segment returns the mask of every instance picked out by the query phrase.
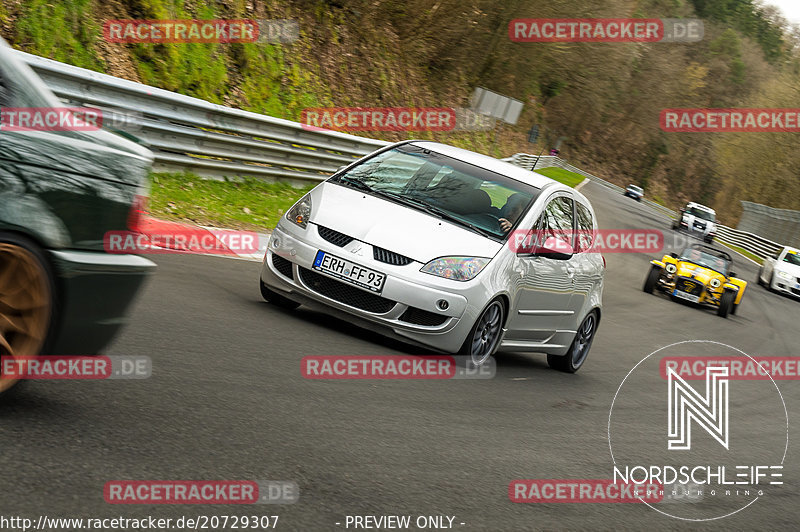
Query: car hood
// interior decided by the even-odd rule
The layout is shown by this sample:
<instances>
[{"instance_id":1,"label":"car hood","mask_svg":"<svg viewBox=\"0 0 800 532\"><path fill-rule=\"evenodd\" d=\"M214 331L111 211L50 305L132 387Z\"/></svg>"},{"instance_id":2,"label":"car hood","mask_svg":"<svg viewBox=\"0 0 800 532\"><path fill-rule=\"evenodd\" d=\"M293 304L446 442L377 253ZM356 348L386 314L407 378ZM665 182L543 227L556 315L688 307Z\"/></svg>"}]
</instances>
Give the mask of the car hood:
<instances>
[{"instance_id":1,"label":"car hood","mask_svg":"<svg viewBox=\"0 0 800 532\"><path fill-rule=\"evenodd\" d=\"M683 277L691 277L706 285L714 278L720 279L720 281L724 281L726 277L718 272L695 264L690 262L678 262L676 275Z\"/></svg>"},{"instance_id":2,"label":"car hood","mask_svg":"<svg viewBox=\"0 0 800 532\"><path fill-rule=\"evenodd\" d=\"M800 266L791 264L786 262L778 262L774 265L775 270L785 272L793 276L800 278Z\"/></svg>"},{"instance_id":3,"label":"car hood","mask_svg":"<svg viewBox=\"0 0 800 532\"><path fill-rule=\"evenodd\" d=\"M485 237L470 230L415 209L343 186L327 182L312 190L312 209L311 222L340 232L358 240L404 255L422 263L444 256L494 257L504 244Z\"/></svg>"}]
</instances>

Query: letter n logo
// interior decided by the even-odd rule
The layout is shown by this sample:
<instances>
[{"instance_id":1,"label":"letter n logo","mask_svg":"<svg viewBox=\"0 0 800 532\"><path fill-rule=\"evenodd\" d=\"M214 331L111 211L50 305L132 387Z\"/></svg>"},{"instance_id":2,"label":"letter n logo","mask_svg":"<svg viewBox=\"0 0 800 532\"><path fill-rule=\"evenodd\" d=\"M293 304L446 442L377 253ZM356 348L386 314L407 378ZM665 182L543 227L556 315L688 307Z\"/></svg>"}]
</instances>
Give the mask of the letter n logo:
<instances>
[{"instance_id":1,"label":"letter n logo","mask_svg":"<svg viewBox=\"0 0 800 532\"><path fill-rule=\"evenodd\" d=\"M705 396L701 395L672 369L667 367L668 385L668 450L691 450L691 425L692 419L728 450L729 446L728 413L729 401L728 390L729 376L728 367L706 367L706 387Z\"/></svg>"}]
</instances>

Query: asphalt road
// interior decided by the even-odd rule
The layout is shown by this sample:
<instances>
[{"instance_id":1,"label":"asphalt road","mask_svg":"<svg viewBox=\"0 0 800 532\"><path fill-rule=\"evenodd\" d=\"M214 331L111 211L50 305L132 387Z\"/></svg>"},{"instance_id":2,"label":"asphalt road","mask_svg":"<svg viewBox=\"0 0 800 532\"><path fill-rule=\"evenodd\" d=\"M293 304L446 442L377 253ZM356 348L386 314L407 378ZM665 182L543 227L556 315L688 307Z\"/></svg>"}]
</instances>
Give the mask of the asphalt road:
<instances>
[{"instance_id":1,"label":"asphalt road","mask_svg":"<svg viewBox=\"0 0 800 532\"><path fill-rule=\"evenodd\" d=\"M455 515L454 528L468 530L601 529L680 529L695 525L664 516L643 504L513 504L508 497L509 481L522 478L551 479L611 478L611 462L607 437L608 412L617 388L633 366L652 351L681 340L704 339L727 343L752 355L797 356L799 302L773 294L751 283L738 315L728 318L640 291L652 255L608 254L603 320L587 363L575 376L549 370L542 355L499 354L495 379L448 381L305 381L300 374L300 359L307 355L357 355L421 354L425 351L386 339L342 321L308 310L285 311L262 302L258 289L259 263L203 256L155 256L159 269L137 301L130 324L107 354L151 356L154 376L146 380L34 382L0 407L2 454L0 516L115 517L225 515L280 515L278 530L343 530L346 515ZM300 502L281 506L111 506L102 499L105 482L122 479L197 479L294 480L301 488ZM799 518L797 449L790 444L785 464L787 485L733 516L704 525L709 529L786 529L795 527ZM590 183L583 191L592 200L603 228L668 228L668 220L635 202ZM782 380L779 384L791 419L800 409L800 384ZM737 272L748 281L755 281L756 266L737 256ZM757 418L740 435L745 444L760 445Z\"/></svg>"}]
</instances>

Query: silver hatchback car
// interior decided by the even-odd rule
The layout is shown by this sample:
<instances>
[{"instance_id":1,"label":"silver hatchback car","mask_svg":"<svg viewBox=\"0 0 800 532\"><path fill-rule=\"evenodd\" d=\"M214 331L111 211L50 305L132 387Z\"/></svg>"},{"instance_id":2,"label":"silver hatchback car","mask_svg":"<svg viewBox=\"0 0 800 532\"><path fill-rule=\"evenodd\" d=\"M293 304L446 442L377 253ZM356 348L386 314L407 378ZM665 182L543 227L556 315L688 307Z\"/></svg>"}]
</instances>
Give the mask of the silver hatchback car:
<instances>
[{"instance_id":1,"label":"silver hatchback car","mask_svg":"<svg viewBox=\"0 0 800 532\"><path fill-rule=\"evenodd\" d=\"M342 169L299 200L275 226L265 255L260 281L262 297L276 305L291 308L304 304L336 315L378 332L440 351L470 356L475 364L481 364L497 350L545 353L551 367L573 373L584 363L600 321L605 260L590 248L597 226L592 206L582 194L543 176L493 158L443 144L425 141L407 141L387 146Z\"/></svg>"}]
</instances>

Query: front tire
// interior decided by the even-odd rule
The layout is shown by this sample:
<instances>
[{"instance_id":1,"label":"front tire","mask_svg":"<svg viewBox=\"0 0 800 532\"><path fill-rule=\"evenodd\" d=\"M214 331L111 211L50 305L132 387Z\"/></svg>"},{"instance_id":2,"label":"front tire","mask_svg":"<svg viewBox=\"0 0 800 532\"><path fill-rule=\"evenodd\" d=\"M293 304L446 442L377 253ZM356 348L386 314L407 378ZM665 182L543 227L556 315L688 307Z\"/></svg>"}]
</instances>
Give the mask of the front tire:
<instances>
[{"instance_id":1,"label":"front tire","mask_svg":"<svg viewBox=\"0 0 800 532\"><path fill-rule=\"evenodd\" d=\"M655 287L661 275L661 269L656 266L652 266L650 272L649 272L644 284L643 289L644 293L652 294Z\"/></svg>"},{"instance_id":2,"label":"front tire","mask_svg":"<svg viewBox=\"0 0 800 532\"><path fill-rule=\"evenodd\" d=\"M279 294L271 289L261 281L260 282L261 293L264 300L279 307L291 310L298 308L300 304Z\"/></svg>"},{"instance_id":3,"label":"front tire","mask_svg":"<svg viewBox=\"0 0 800 532\"><path fill-rule=\"evenodd\" d=\"M725 290L722 295L720 300L720 304L717 312L720 317L727 318L729 313L732 314L732 309L736 295L736 292L729 290Z\"/></svg>"},{"instance_id":4,"label":"front tire","mask_svg":"<svg viewBox=\"0 0 800 532\"><path fill-rule=\"evenodd\" d=\"M568 350L567 354L562 356L551 355L547 355L547 360L548 364L551 368L569 373L575 373L584 363L587 357L593 341L598 325L598 320L596 311L592 310L584 319L579 328L573 341Z\"/></svg>"},{"instance_id":5,"label":"front tire","mask_svg":"<svg viewBox=\"0 0 800 532\"><path fill-rule=\"evenodd\" d=\"M4 359L17 356L39 356L46 353L51 327L56 315L56 296L55 279L50 265L41 249L30 240L16 235L0 233L0 356ZM4 394L12 389L20 380L16 378L5 378L0 373L0 394Z\"/></svg>"},{"instance_id":6,"label":"front tire","mask_svg":"<svg viewBox=\"0 0 800 532\"><path fill-rule=\"evenodd\" d=\"M459 355L470 357L472 362L475 366L481 366L496 350L499 345L505 316L505 308L499 299L495 299L486 307L474 324L464 343L459 351Z\"/></svg>"}]
</instances>

